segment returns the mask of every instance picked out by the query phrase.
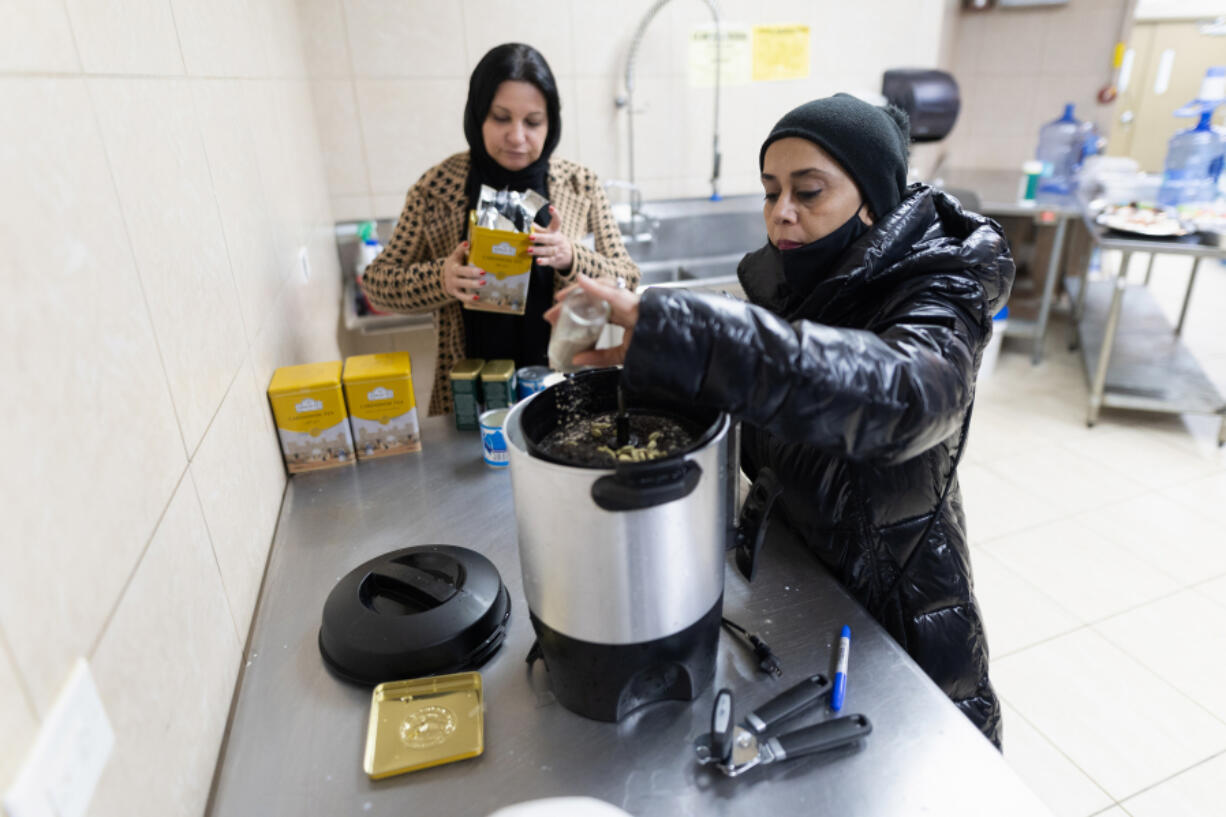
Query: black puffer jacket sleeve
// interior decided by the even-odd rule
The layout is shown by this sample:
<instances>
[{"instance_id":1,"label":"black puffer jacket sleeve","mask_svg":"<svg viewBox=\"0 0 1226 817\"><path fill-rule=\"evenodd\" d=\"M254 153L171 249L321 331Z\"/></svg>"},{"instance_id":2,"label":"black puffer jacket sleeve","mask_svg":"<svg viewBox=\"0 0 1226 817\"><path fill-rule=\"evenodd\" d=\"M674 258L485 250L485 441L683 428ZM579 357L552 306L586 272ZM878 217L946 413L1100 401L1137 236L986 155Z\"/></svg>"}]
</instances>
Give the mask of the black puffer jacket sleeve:
<instances>
[{"instance_id":1,"label":"black puffer jacket sleeve","mask_svg":"<svg viewBox=\"0 0 1226 817\"><path fill-rule=\"evenodd\" d=\"M639 316L625 364L625 375L631 388L659 392L721 409L782 438L808 444L854 460L903 462L955 433L970 400L978 357L990 334L990 309L1005 293L987 290L968 270L931 270L920 276L914 268L885 298L867 329L836 328L802 319L791 323L768 310L725 297L666 290L647 290L640 303Z\"/></svg>"}]
</instances>

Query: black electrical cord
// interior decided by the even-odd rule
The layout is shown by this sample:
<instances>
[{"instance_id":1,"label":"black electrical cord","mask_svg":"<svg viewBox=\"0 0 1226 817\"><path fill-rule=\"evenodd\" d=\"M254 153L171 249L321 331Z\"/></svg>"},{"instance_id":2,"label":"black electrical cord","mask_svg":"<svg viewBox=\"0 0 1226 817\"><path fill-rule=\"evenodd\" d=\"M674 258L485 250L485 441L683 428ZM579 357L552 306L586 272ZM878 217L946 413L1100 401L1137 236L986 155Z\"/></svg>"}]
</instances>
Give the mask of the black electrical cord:
<instances>
[{"instance_id":1,"label":"black electrical cord","mask_svg":"<svg viewBox=\"0 0 1226 817\"><path fill-rule=\"evenodd\" d=\"M767 644L759 636L727 618L722 616L721 623L731 633L747 644L751 648L758 663L759 670L775 677L780 677L782 673L782 668L778 659Z\"/></svg>"}]
</instances>

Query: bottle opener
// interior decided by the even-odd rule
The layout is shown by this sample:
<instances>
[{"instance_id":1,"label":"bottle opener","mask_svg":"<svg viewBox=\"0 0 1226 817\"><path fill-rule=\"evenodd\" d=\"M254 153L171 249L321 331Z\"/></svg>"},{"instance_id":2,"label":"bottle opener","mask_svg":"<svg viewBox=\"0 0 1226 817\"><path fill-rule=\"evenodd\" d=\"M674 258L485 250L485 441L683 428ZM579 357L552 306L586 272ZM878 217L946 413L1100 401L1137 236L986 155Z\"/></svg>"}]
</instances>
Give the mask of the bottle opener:
<instances>
[{"instance_id":1,"label":"bottle opener","mask_svg":"<svg viewBox=\"0 0 1226 817\"><path fill-rule=\"evenodd\" d=\"M766 735L772 728L780 725L828 694L833 687L825 675L818 674L805 679L747 715L741 723L735 723L732 692L726 688L717 693L712 712L711 731L695 739L695 752L700 763L713 765L729 777L736 777L756 766L808 755L842 746L867 736L872 730L871 722L862 714L847 715L776 736Z\"/></svg>"}]
</instances>

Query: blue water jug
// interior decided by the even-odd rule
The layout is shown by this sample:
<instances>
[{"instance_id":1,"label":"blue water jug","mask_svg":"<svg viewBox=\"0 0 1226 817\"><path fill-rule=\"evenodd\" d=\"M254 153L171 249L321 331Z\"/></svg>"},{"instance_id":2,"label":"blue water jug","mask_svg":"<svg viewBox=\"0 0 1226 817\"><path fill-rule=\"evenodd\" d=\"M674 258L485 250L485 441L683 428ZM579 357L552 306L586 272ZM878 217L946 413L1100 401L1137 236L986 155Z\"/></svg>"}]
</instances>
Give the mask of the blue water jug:
<instances>
[{"instance_id":1,"label":"blue water jug","mask_svg":"<svg viewBox=\"0 0 1226 817\"><path fill-rule=\"evenodd\" d=\"M1041 127L1036 159L1044 164L1038 187L1038 192L1063 195L1071 193L1075 186L1075 175L1081 160L1086 138L1086 133L1083 124L1073 116L1074 104L1066 104L1063 116Z\"/></svg>"},{"instance_id":2,"label":"blue water jug","mask_svg":"<svg viewBox=\"0 0 1226 817\"><path fill-rule=\"evenodd\" d=\"M1217 183L1223 169L1223 157L1226 150L1226 137L1214 130L1210 123L1213 111L1211 107L1202 111L1197 127L1179 131L1169 140L1162 185L1159 192L1158 200L1160 204L1173 207L1185 204L1213 201L1218 196Z\"/></svg>"}]
</instances>

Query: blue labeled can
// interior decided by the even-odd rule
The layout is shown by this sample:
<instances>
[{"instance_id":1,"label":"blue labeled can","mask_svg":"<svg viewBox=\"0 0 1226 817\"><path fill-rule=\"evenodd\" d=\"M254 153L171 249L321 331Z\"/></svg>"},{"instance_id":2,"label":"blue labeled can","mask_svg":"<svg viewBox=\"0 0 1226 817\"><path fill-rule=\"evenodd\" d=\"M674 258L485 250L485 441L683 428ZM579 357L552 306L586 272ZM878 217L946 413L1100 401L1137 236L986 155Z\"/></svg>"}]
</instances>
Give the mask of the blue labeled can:
<instances>
[{"instance_id":1,"label":"blue labeled can","mask_svg":"<svg viewBox=\"0 0 1226 817\"><path fill-rule=\"evenodd\" d=\"M526 366L517 370L517 399L522 400L531 395L544 390L546 386L545 380L552 372L547 366Z\"/></svg>"},{"instance_id":2,"label":"blue labeled can","mask_svg":"<svg viewBox=\"0 0 1226 817\"><path fill-rule=\"evenodd\" d=\"M486 464L494 468L506 468L509 464L509 456L503 427L509 408L500 408L483 412L480 416L480 428L482 441L483 457Z\"/></svg>"}]
</instances>

